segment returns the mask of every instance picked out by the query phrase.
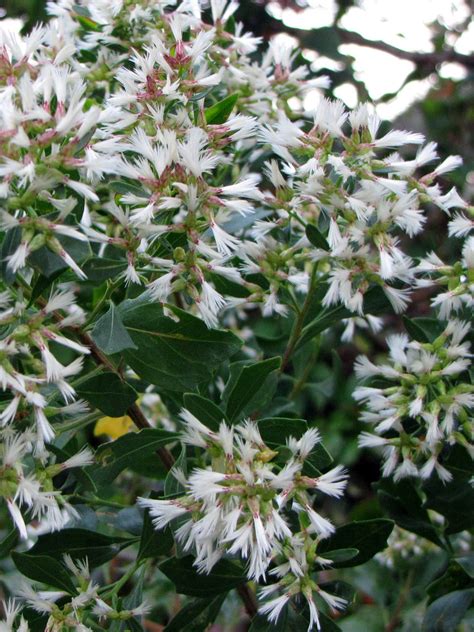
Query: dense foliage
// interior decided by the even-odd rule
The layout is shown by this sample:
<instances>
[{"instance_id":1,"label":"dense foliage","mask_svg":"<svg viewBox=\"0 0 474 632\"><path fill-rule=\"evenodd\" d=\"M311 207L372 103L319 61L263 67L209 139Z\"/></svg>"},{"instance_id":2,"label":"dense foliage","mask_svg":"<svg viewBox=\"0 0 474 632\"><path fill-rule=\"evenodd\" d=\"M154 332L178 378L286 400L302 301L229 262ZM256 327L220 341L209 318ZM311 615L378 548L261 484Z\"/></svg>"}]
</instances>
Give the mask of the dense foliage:
<instances>
[{"instance_id":1,"label":"dense foliage","mask_svg":"<svg viewBox=\"0 0 474 632\"><path fill-rule=\"evenodd\" d=\"M467 615L474 595L470 529L472 525L472 416L474 389L470 349L474 279L474 213L454 188L446 187L446 175L462 164L459 155L439 161L436 144L417 133L385 129L376 113L365 103L348 113L342 103L317 96L330 83L325 76L313 77L296 50L272 42L260 57L259 42L233 17L239 3L101 0L61 1L47 5L52 20L22 38L0 32L0 220L2 228L0 298L0 519L4 525L1 546L6 630L155 630L204 630L217 619L228 630L240 616L235 594L243 601L252 630L352 630L367 617L359 599L383 577L387 590L374 608L376 629L394 630L402 624L449 632ZM423 251L426 225L439 211L446 219L440 245L449 237L456 243L449 251ZM361 453L373 469L377 499L358 484ZM322 413L338 410L337 399L346 401L346 419L321 420ZM424 301L428 314L407 318L414 301ZM301 99L312 95L315 109L304 113ZM188 596L177 613L173 592ZM354 348L361 352L354 364L357 386L351 372Z\"/></svg>"}]
</instances>

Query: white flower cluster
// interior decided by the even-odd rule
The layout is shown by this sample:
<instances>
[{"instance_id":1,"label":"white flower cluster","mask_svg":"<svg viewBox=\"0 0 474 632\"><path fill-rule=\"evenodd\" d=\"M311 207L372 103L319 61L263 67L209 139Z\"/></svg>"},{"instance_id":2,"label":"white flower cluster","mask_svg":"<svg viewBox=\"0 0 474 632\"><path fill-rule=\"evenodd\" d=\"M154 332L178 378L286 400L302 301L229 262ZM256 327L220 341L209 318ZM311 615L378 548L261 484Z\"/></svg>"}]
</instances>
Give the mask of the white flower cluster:
<instances>
[{"instance_id":1,"label":"white flower cluster","mask_svg":"<svg viewBox=\"0 0 474 632\"><path fill-rule=\"evenodd\" d=\"M364 314L363 298L369 286L380 285L398 313L406 308L418 269L401 248L400 236L418 236L426 221L421 204L430 201L446 211L467 206L454 189L444 196L434 179L459 166L460 158L451 157L420 179L414 172L437 158L434 142L422 147L413 159L405 160L397 153L386 156L386 150L424 142L422 135L397 130L379 134L381 120L363 104L349 115L341 102L319 101L310 117L289 108L288 101L327 85L327 78L309 79L306 66L296 66L292 48L271 45L260 63L251 60L259 42L236 26L233 33L224 28L238 3L211 2L212 24L204 22L200 3L138 2L131 13L123 2L64 1L48 6L54 19L22 40L3 36L4 85L0 85L0 141L4 150L0 164L3 229L14 232L19 243L8 256L8 268L13 272L26 268L30 254L44 247L61 257L81 279L86 276L70 250L73 240L89 242L94 253L123 261L125 282L144 286L152 299L165 302L178 292L210 326L216 326L218 314L225 306L263 304L264 314L288 312L285 284L306 293L310 281L328 284L324 305L342 302L352 313ZM307 224L327 231L327 248L315 248L304 235ZM205 98L210 92L217 103L205 109ZM265 182L260 184L261 160L265 161ZM256 282L255 274L265 277L265 283Z\"/></svg>"},{"instance_id":2,"label":"white flower cluster","mask_svg":"<svg viewBox=\"0 0 474 632\"><path fill-rule=\"evenodd\" d=\"M474 233L474 215L470 209L472 217L465 213L458 212L450 220L448 226L448 233L450 237L464 238L460 259L452 263L444 263L437 254L433 252L419 262L418 269L420 276L417 283L422 287L435 284L442 290L431 301L432 306L437 309L442 319L449 319L453 314L458 314L464 310L468 313L472 311L474 303Z\"/></svg>"},{"instance_id":3,"label":"white flower cluster","mask_svg":"<svg viewBox=\"0 0 474 632\"><path fill-rule=\"evenodd\" d=\"M416 534L395 525L395 526L387 541L387 547L382 552L378 553L375 557L380 563L392 569L399 569L401 560L405 561L411 564L415 558L421 558L424 556L429 556L439 551L438 546L432 542ZM452 545L457 554L462 555L472 550L472 534L467 530L459 533L452 537ZM443 517L439 514L433 511L428 511L430 518L435 525L445 526Z\"/></svg>"},{"instance_id":4,"label":"white flower cluster","mask_svg":"<svg viewBox=\"0 0 474 632\"><path fill-rule=\"evenodd\" d=\"M444 448L458 443L474 455L472 444L472 412L474 405L474 385L459 379L471 366L470 343L464 339L470 330L470 324L452 319L441 334L431 343L412 340L402 333L387 337L389 352L389 364L375 365L364 355L358 359L355 366L356 374L362 378L369 378L385 381L385 386L359 386L354 393L355 399L366 404L361 417L362 421L374 426L373 433L365 432L361 434L359 442L360 447L382 447L385 460L383 471L384 476L393 475L395 480L407 477L429 478L434 470L443 481L450 481L453 475L441 464Z\"/></svg>"},{"instance_id":5,"label":"white flower cluster","mask_svg":"<svg viewBox=\"0 0 474 632\"><path fill-rule=\"evenodd\" d=\"M60 289L52 294L41 310L29 309L27 300L18 294L14 304L8 292L0 294L0 324L6 334L0 342L0 388L11 395L11 399L0 401L0 497L4 498L14 522L23 538L27 538L27 530L20 508L28 509L33 520L41 521L43 526L49 525L50 530L60 529L76 512L53 488L52 478L65 469L81 467L92 464L92 453L87 448L62 463L51 464L52 455L47 446L56 436L50 420L79 414L88 410L82 401L75 401L75 391L68 379L80 373L84 354L89 354L89 349L62 334L64 329L82 321L82 312L74 303L74 293L65 289ZM67 365L63 365L49 349L52 343L81 355ZM58 403L61 398L65 404Z\"/></svg>"},{"instance_id":6,"label":"white flower cluster","mask_svg":"<svg viewBox=\"0 0 474 632\"><path fill-rule=\"evenodd\" d=\"M270 449L263 440L256 423L248 421L229 427L223 421L217 432L212 432L186 409L181 414L186 427L183 436L183 443L205 449L212 459L210 467L194 469L187 478L181 471L173 471L185 490L182 496L168 500L139 499L139 505L149 509L156 529L162 529L176 518L181 519L175 535L185 551L193 552L198 571L208 573L224 555L237 556L247 561L246 574L249 579L261 581L274 576L278 580L261 590L263 599L280 591L281 597L274 597L262 606L261 612L269 615L270 621L276 621L281 610L292 597L304 596L311 611L310 631L315 625L319 630L319 621L313 595L317 594L332 608L340 608L346 603L343 599L326 593L313 579L314 564L330 565L331 561L317 555L318 542L334 533L334 525L313 508L311 496L315 491L338 499L343 494L347 476L342 467L338 466L316 478L303 473L305 462L320 439L316 429L307 430L298 440L292 437L287 440L286 450L290 455L282 465L278 451ZM291 513L298 520L299 530L292 530L288 517Z\"/></svg>"},{"instance_id":7,"label":"white flower cluster","mask_svg":"<svg viewBox=\"0 0 474 632\"><path fill-rule=\"evenodd\" d=\"M351 312L364 315L364 294L375 284L381 287L397 313L405 311L420 269L402 250L401 238L405 235L410 238L421 234L426 220L422 205L428 201L449 213L451 208L467 206L454 189L444 196L434 179L460 165L460 157L450 157L419 180L415 175L415 170L438 159L435 142L419 149L414 159L406 161L397 153L384 156L387 149L424 143L423 135L394 130L380 135L381 120L363 104L349 114L341 102L322 100L314 111L311 129L305 131L300 120L292 121L282 113L277 124L265 126L259 135L280 159L280 164L274 159L267 163L267 174L274 187L274 193L266 193L265 203L274 211L270 221L261 222L255 230L258 246L248 245L247 251L254 264L251 272L262 272L270 281L273 294L277 294L283 281L288 281L301 291L306 292L315 263L318 271L312 282L329 283L323 302L324 307L342 302ZM326 244L311 249L304 231L308 225L325 229ZM278 248L272 235L291 227L293 241ZM275 251L284 253L276 258ZM270 266L273 276L266 270Z\"/></svg>"},{"instance_id":8,"label":"white flower cluster","mask_svg":"<svg viewBox=\"0 0 474 632\"><path fill-rule=\"evenodd\" d=\"M23 599L23 605L11 601L5 606L6 614L6 620L0 622L0 632L10 632L15 629L19 632L28 632L29 627L22 615L18 621L22 608L26 605L40 615L48 616L45 632L63 632L67 629L77 632L93 632L97 627L97 622L114 621L124 622L136 617L140 617L151 610L151 606L145 602L131 609L122 609L117 606L113 607L101 597L99 585L92 580L87 560L73 560L67 553L64 557L64 562L76 587L77 594L72 597L63 591L38 591L25 583L17 595ZM92 619L94 627L89 627ZM55 603L62 600L61 606ZM69 598L64 604L64 598ZM13 627L16 621L18 627Z\"/></svg>"},{"instance_id":9,"label":"white flower cluster","mask_svg":"<svg viewBox=\"0 0 474 632\"><path fill-rule=\"evenodd\" d=\"M397 314L405 310L416 287L438 284L443 290L432 300L444 320L473 306L474 250L472 212L454 189L444 194L436 179L460 165L460 157L450 157L433 169L437 147L416 133L381 130L381 120L364 104L349 114L341 102L316 98L312 113L299 112L296 105L312 90L327 87L327 77L312 78L291 47L272 44L258 61L258 40L235 23L236 1L60 0L47 5L52 19L23 38L0 30L0 228L2 232L0 294L0 492L23 539L28 535L23 512L59 530L74 512L51 481L63 469L87 466L93 458L87 449L61 463L49 453L57 421L88 412L73 388L90 352L81 335L101 311L103 303L90 302L93 267L105 262L117 273L106 291L145 293L151 301L172 302L197 314L210 327L217 326L224 310L233 309L233 323L256 305L265 316L300 311L298 295L321 289L323 307L342 304L350 313L344 338L350 338L356 325L379 330L382 321L366 311L364 300L370 287L380 286ZM333 525L312 507L310 492L341 496L346 476L340 467L316 478L304 475L304 464L319 438L314 429L287 445L290 456L285 464L266 446L253 422L212 432L187 413L185 443L207 449L212 465L180 477L186 492L174 500L143 500L159 529L178 516L183 521L176 534L185 549L195 553L197 570L207 573L224 554L246 559L249 579L276 579L261 591L267 602L261 609L273 622L290 599L301 595L309 604L312 626L318 626L315 594L335 609L344 603L313 582L312 567L329 563L317 555L317 544L333 532ZM390 385L358 388L356 398L367 405L362 419L375 426L374 434L364 433L360 445L383 446L386 475L451 478L442 464L444 447L457 443L468 447L474 395L471 384L458 382L471 365L466 323L451 319L440 337L428 345L397 336L389 338L391 362L379 367L364 358L356 364L360 377L382 377ZM466 238L460 261L445 264L435 253L417 263L405 251L407 242L424 231L426 204L434 204L450 216L449 235ZM289 527L288 513L300 524L296 533ZM417 153L406 158L407 147L416 145ZM153 405L153 387L146 392Z\"/></svg>"}]
</instances>

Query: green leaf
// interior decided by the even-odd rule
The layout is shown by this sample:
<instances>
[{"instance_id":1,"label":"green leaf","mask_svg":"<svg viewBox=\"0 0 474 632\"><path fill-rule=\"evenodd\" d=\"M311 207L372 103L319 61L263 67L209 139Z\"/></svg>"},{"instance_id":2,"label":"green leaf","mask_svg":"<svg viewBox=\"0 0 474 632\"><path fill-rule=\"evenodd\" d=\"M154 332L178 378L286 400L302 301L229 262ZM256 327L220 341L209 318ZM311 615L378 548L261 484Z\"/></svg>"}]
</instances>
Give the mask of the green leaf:
<instances>
[{"instance_id":1,"label":"green leaf","mask_svg":"<svg viewBox=\"0 0 474 632\"><path fill-rule=\"evenodd\" d=\"M130 466L134 461L154 452L159 448L180 438L178 434L169 432L162 429L148 428L136 433L129 433L112 442L107 443L99 447L96 453L96 457L98 461L103 460L103 467L96 467L93 475L95 483L102 485L110 483L126 468Z\"/></svg>"},{"instance_id":2,"label":"green leaf","mask_svg":"<svg viewBox=\"0 0 474 632\"><path fill-rule=\"evenodd\" d=\"M239 93L238 92L228 96L222 100L205 109L205 116L207 124L223 124L229 117L239 97Z\"/></svg>"},{"instance_id":3,"label":"green leaf","mask_svg":"<svg viewBox=\"0 0 474 632\"><path fill-rule=\"evenodd\" d=\"M270 375L279 369L281 362L279 357L269 359L246 366L242 366L241 362L233 364L230 368L230 377L223 394L223 399L226 403L226 413L231 422L235 422L238 418L246 412L249 413L259 408L265 400L268 394L269 386L267 379Z\"/></svg>"},{"instance_id":4,"label":"green leaf","mask_svg":"<svg viewBox=\"0 0 474 632\"><path fill-rule=\"evenodd\" d=\"M105 372L87 379L76 388L78 395L107 415L113 417L119 417L125 414L127 410L136 400L138 396L135 390L126 382L122 381L117 374L110 372Z\"/></svg>"},{"instance_id":5,"label":"green leaf","mask_svg":"<svg viewBox=\"0 0 474 632\"><path fill-rule=\"evenodd\" d=\"M186 490L185 489L182 484L174 475L171 469L167 474L164 485L164 491L165 497L175 497L184 494ZM186 476L187 471L186 446L183 446L179 457L175 463L175 467L182 471Z\"/></svg>"},{"instance_id":6,"label":"green leaf","mask_svg":"<svg viewBox=\"0 0 474 632\"><path fill-rule=\"evenodd\" d=\"M306 421L302 419L285 418L281 417L274 418L265 418L258 420L257 424L262 438L269 447L274 448L284 445L289 437L293 437L298 439L309 429Z\"/></svg>"},{"instance_id":7,"label":"green leaf","mask_svg":"<svg viewBox=\"0 0 474 632\"><path fill-rule=\"evenodd\" d=\"M434 581L428 586L427 591L431 603L446 594L458 590L462 590L470 588L474 588L474 582L472 578L464 569L457 559L452 559L449 563L445 573L440 577ZM468 561L468 569L469 567L469 559Z\"/></svg>"},{"instance_id":8,"label":"green leaf","mask_svg":"<svg viewBox=\"0 0 474 632\"><path fill-rule=\"evenodd\" d=\"M441 597L432 603L428 608L424 617L422 627L422 632L453 632L461 621L472 602L474 598L474 589L460 590L451 592Z\"/></svg>"},{"instance_id":9,"label":"green leaf","mask_svg":"<svg viewBox=\"0 0 474 632\"><path fill-rule=\"evenodd\" d=\"M146 510L144 516L143 527L140 542L139 550L137 558L138 561L148 558L155 558L167 554L170 550L174 543L174 540L170 529L166 528L159 531L154 528L149 514L149 510Z\"/></svg>"},{"instance_id":10,"label":"green leaf","mask_svg":"<svg viewBox=\"0 0 474 632\"><path fill-rule=\"evenodd\" d=\"M339 568L344 567L344 562L352 560L358 556L360 552L357 548L345 548L343 549L338 549L333 551L329 551L325 552L324 557L331 560L335 563L337 563Z\"/></svg>"},{"instance_id":11,"label":"green leaf","mask_svg":"<svg viewBox=\"0 0 474 632\"><path fill-rule=\"evenodd\" d=\"M471 529L474 525L474 513L472 509L474 506L474 489L467 476L460 470L455 472L451 466L449 469L454 474L453 478L449 483L445 484L436 477L432 476L423 487L427 497L425 504L427 509L433 509L447 518L448 525L445 531L448 535L460 532L467 529Z\"/></svg>"},{"instance_id":12,"label":"green leaf","mask_svg":"<svg viewBox=\"0 0 474 632\"><path fill-rule=\"evenodd\" d=\"M160 570L175 584L178 593L185 594L192 596L205 598L214 596L218 594L226 592L246 582L246 576L244 571L241 567L234 563L226 560L222 560L215 565L209 574L199 574L193 565L194 557L187 556L179 559L175 558L168 559L159 566Z\"/></svg>"},{"instance_id":13,"label":"green leaf","mask_svg":"<svg viewBox=\"0 0 474 632\"><path fill-rule=\"evenodd\" d=\"M24 553L12 552L12 558L14 563L19 572L30 579L39 582L44 583L51 587L58 588L72 594L76 594L76 589L65 566L55 559L45 555L32 555Z\"/></svg>"},{"instance_id":14,"label":"green leaf","mask_svg":"<svg viewBox=\"0 0 474 632\"><path fill-rule=\"evenodd\" d=\"M318 548L318 553L324 557L324 553L334 550L348 548L358 548L359 554L350 560L341 563L343 567L357 566L369 560L377 553L385 548L387 544L387 540L393 528L394 524L391 520L381 519L353 522L337 528L335 533L329 538L322 540ZM334 563L334 567L339 567L338 563Z\"/></svg>"},{"instance_id":15,"label":"green leaf","mask_svg":"<svg viewBox=\"0 0 474 632\"><path fill-rule=\"evenodd\" d=\"M49 277L47 277L42 274L39 275L32 289L30 300L30 305L34 304L35 300L45 292L52 284L57 277L61 275L61 270L59 270L55 273L54 273Z\"/></svg>"},{"instance_id":16,"label":"green leaf","mask_svg":"<svg viewBox=\"0 0 474 632\"><path fill-rule=\"evenodd\" d=\"M121 320L120 315L117 311L113 303L111 302L108 312L97 321L91 334L92 338L96 344L105 354L110 355L120 352L126 349L136 349L135 345L130 337Z\"/></svg>"},{"instance_id":17,"label":"green leaf","mask_svg":"<svg viewBox=\"0 0 474 632\"><path fill-rule=\"evenodd\" d=\"M54 275L69 268L68 264L60 257L44 246L30 254L28 261L42 274L47 277ZM59 236L58 240L62 245L65 251L79 264L91 256L91 249L88 243L64 236Z\"/></svg>"},{"instance_id":18,"label":"green leaf","mask_svg":"<svg viewBox=\"0 0 474 632\"><path fill-rule=\"evenodd\" d=\"M302 419L276 417L274 418L265 418L261 419L257 422L262 438L269 447L273 449L277 449L286 444L286 440L290 437L298 439L309 429L306 421ZM320 442L314 448L304 464L303 471L307 476L318 476L322 470L330 466L333 461L331 456Z\"/></svg>"},{"instance_id":19,"label":"green leaf","mask_svg":"<svg viewBox=\"0 0 474 632\"><path fill-rule=\"evenodd\" d=\"M114 558L124 547L129 545L133 540L118 536L109 536L96 532L84 529L76 528L64 529L60 532L47 534L40 536L34 546L28 552L29 555L39 556L44 555L54 557L61 556L66 553L70 555L74 560L82 560L87 559L91 568L97 567Z\"/></svg>"},{"instance_id":20,"label":"green leaf","mask_svg":"<svg viewBox=\"0 0 474 632\"><path fill-rule=\"evenodd\" d=\"M226 597L225 593L213 598L203 599L194 599L183 607L175 616L165 628L163 632L203 632L208 629L209 625L213 623L219 612Z\"/></svg>"},{"instance_id":21,"label":"green leaf","mask_svg":"<svg viewBox=\"0 0 474 632\"><path fill-rule=\"evenodd\" d=\"M201 383L209 380L219 365L230 357L239 349L241 342L235 335L227 331L208 329L201 320L175 307L169 307L177 317L178 322L163 315L163 311L158 304L146 304L142 298L122 303L119 309L123 323L136 347L136 350L127 349L123 353L125 359L139 376L151 383L172 391L188 391Z\"/></svg>"},{"instance_id":22,"label":"green leaf","mask_svg":"<svg viewBox=\"0 0 474 632\"><path fill-rule=\"evenodd\" d=\"M192 393L185 393L183 397L184 406L188 410L208 428L217 432L222 421L226 421L226 415L215 403L208 399L199 395Z\"/></svg>"},{"instance_id":23,"label":"green leaf","mask_svg":"<svg viewBox=\"0 0 474 632\"><path fill-rule=\"evenodd\" d=\"M5 557L10 554L10 552L16 545L18 541L18 533L15 527L0 541L0 559Z\"/></svg>"},{"instance_id":24,"label":"green leaf","mask_svg":"<svg viewBox=\"0 0 474 632\"><path fill-rule=\"evenodd\" d=\"M85 30L88 31L100 32L102 30L101 26L89 17L84 16L80 15L76 15L76 19Z\"/></svg>"},{"instance_id":25,"label":"green leaf","mask_svg":"<svg viewBox=\"0 0 474 632\"><path fill-rule=\"evenodd\" d=\"M431 342L442 333L443 327L438 319L426 318L422 317L416 318L408 318L407 316L403 316L403 323L408 334L415 340L426 343Z\"/></svg>"},{"instance_id":26,"label":"green leaf","mask_svg":"<svg viewBox=\"0 0 474 632\"><path fill-rule=\"evenodd\" d=\"M136 196L148 198L150 196L145 189L135 183L128 183L124 181L120 180L118 181L112 181L108 183L109 188L116 193L125 195L130 194L136 195Z\"/></svg>"},{"instance_id":27,"label":"green leaf","mask_svg":"<svg viewBox=\"0 0 474 632\"><path fill-rule=\"evenodd\" d=\"M21 228L16 227L4 233L4 238L2 242L0 253L0 278L7 284L11 284L14 280L16 275L8 265L8 257L14 253L20 245L22 232Z\"/></svg>"},{"instance_id":28,"label":"green leaf","mask_svg":"<svg viewBox=\"0 0 474 632\"><path fill-rule=\"evenodd\" d=\"M469 553L459 557L454 558L454 561L459 565L470 578L474 579L474 553Z\"/></svg>"},{"instance_id":29,"label":"green leaf","mask_svg":"<svg viewBox=\"0 0 474 632\"><path fill-rule=\"evenodd\" d=\"M102 282L110 278L116 277L124 271L127 267L127 262L123 260L117 259L96 257L92 257L85 262L82 268L84 272L87 276L88 280L95 282Z\"/></svg>"},{"instance_id":30,"label":"green leaf","mask_svg":"<svg viewBox=\"0 0 474 632\"><path fill-rule=\"evenodd\" d=\"M22 609L22 615L28 623L28 632L43 632L47 629L47 625L49 617L48 615L40 614L31 608L26 607Z\"/></svg>"},{"instance_id":31,"label":"green leaf","mask_svg":"<svg viewBox=\"0 0 474 632\"><path fill-rule=\"evenodd\" d=\"M327 240L317 227L311 224L307 224L306 229L306 235L308 239L315 247L328 251L331 250Z\"/></svg>"},{"instance_id":32,"label":"green leaf","mask_svg":"<svg viewBox=\"0 0 474 632\"><path fill-rule=\"evenodd\" d=\"M320 333L333 326L343 319L351 316L352 314L348 309L341 305L339 305L330 309L323 309L320 314L304 327L298 343L297 348L301 346Z\"/></svg>"},{"instance_id":33,"label":"green leaf","mask_svg":"<svg viewBox=\"0 0 474 632\"><path fill-rule=\"evenodd\" d=\"M442 548L444 545L439 536L438 531L433 524L426 509L422 507L422 499L410 480L405 480L395 483L389 479L382 479L382 481L375 486L378 490L378 495L380 503L390 517L401 527L428 539Z\"/></svg>"}]
</instances>

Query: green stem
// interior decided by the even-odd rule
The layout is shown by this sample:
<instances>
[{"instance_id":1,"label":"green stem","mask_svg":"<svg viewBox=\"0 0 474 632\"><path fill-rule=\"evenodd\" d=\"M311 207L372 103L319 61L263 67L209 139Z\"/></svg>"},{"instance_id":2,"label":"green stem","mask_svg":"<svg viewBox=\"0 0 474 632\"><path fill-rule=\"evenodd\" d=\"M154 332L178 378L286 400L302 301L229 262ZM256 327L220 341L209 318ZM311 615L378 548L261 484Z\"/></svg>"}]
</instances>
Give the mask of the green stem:
<instances>
[{"instance_id":1,"label":"green stem","mask_svg":"<svg viewBox=\"0 0 474 632\"><path fill-rule=\"evenodd\" d=\"M415 570L411 569L408 574L405 582L403 586L398 600L389 622L386 624L384 632L392 632L398 627L401 622L401 613L404 606L408 597L412 584L414 576L414 571Z\"/></svg>"},{"instance_id":2,"label":"green stem","mask_svg":"<svg viewBox=\"0 0 474 632\"><path fill-rule=\"evenodd\" d=\"M126 505L112 501L105 500L98 497L88 497L80 495L74 494L70 496L76 500L79 500L90 505L99 506L104 506L119 509L123 509L129 507L129 505Z\"/></svg>"},{"instance_id":3,"label":"green stem","mask_svg":"<svg viewBox=\"0 0 474 632\"><path fill-rule=\"evenodd\" d=\"M107 286L104 293L94 308L84 324L84 329L87 330L90 324L94 321L96 316L101 310L104 305L109 299L112 295L115 290L121 282L121 279L114 282L115 281L108 280Z\"/></svg>"},{"instance_id":4,"label":"green stem","mask_svg":"<svg viewBox=\"0 0 474 632\"><path fill-rule=\"evenodd\" d=\"M280 369L280 373L284 372L297 345L303 328L305 319L313 297L313 291L316 278L317 263L313 268L309 285L308 292L301 310L294 323L288 344L284 353Z\"/></svg>"},{"instance_id":5,"label":"green stem","mask_svg":"<svg viewBox=\"0 0 474 632\"><path fill-rule=\"evenodd\" d=\"M315 343L315 347L312 352L310 357L301 376L295 383L290 393L289 398L292 399L296 397L301 391L305 385L312 370L319 354L321 336L317 336Z\"/></svg>"},{"instance_id":6,"label":"green stem","mask_svg":"<svg viewBox=\"0 0 474 632\"><path fill-rule=\"evenodd\" d=\"M106 599L116 595L119 591L135 573L143 562L147 561L145 560L135 562L129 569L120 579L116 581L111 589L101 594L101 598ZM104 586L103 589L107 589ZM102 589L98 591L101 592Z\"/></svg>"}]
</instances>

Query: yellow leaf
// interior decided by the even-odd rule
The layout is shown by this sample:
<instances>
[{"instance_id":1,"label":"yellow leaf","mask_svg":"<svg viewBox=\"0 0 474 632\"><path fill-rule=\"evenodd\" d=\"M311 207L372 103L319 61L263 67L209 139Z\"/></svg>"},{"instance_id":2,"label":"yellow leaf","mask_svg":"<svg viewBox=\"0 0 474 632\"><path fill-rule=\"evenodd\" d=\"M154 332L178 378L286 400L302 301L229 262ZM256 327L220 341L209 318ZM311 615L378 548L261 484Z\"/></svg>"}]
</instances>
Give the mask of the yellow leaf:
<instances>
[{"instance_id":1,"label":"yellow leaf","mask_svg":"<svg viewBox=\"0 0 474 632\"><path fill-rule=\"evenodd\" d=\"M94 428L94 436L106 435L110 438L115 440L131 431L134 427L133 420L128 416L126 415L121 417L112 417L106 416L99 419Z\"/></svg>"}]
</instances>

